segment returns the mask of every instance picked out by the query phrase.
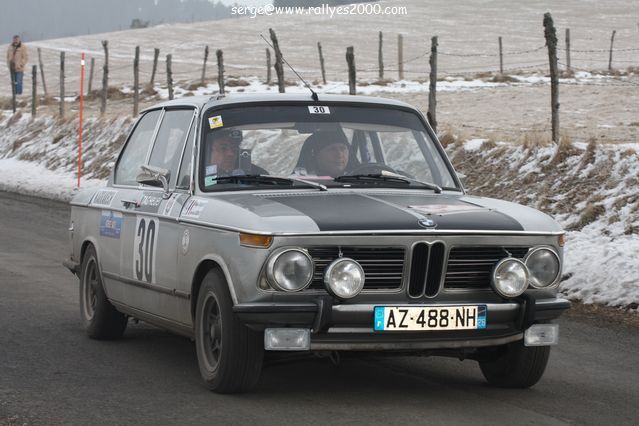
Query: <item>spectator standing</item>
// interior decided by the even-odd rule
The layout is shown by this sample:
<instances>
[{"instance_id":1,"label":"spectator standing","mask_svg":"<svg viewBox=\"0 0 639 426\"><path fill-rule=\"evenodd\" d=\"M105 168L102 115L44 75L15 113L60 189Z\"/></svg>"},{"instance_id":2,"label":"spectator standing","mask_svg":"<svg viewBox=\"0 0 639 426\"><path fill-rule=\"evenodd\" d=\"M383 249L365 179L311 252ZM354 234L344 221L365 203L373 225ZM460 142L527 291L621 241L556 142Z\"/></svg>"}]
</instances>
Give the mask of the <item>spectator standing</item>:
<instances>
[{"instance_id":1,"label":"spectator standing","mask_svg":"<svg viewBox=\"0 0 639 426\"><path fill-rule=\"evenodd\" d=\"M22 42L20 36L14 35L12 44L9 45L6 56L8 65L10 69L13 84L15 85L15 95L22 95L23 76L25 67L28 61L28 56L27 47Z\"/></svg>"}]
</instances>

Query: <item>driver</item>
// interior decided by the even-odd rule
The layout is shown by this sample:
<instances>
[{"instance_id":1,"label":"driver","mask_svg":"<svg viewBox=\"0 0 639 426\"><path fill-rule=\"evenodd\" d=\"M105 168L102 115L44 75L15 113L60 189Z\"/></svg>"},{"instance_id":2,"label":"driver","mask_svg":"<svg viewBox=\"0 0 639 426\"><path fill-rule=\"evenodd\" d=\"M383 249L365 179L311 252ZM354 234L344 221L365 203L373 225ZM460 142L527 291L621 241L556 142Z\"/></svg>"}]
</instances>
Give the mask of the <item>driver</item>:
<instances>
[{"instance_id":1,"label":"driver","mask_svg":"<svg viewBox=\"0 0 639 426\"><path fill-rule=\"evenodd\" d=\"M314 162L314 170L310 171L318 176L327 176L336 177L344 174L349 162L350 152L350 146L346 137L343 132L317 132L309 137L312 148L312 155Z\"/></svg>"},{"instance_id":2,"label":"driver","mask_svg":"<svg viewBox=\"0 0 639 426\"><path fill-rule=\"evenodd\" d=\"M210 133L208 139L210 148L208 162L206 168L206 176L215 176L220 177L236 175L241 175L253 173L268 175L267 171L253 164L247 164L249 170L244 170L239 167L238 160L240 145L243 139L242 131L238 130L223 130Z\"/></svg>"}]
</instances>

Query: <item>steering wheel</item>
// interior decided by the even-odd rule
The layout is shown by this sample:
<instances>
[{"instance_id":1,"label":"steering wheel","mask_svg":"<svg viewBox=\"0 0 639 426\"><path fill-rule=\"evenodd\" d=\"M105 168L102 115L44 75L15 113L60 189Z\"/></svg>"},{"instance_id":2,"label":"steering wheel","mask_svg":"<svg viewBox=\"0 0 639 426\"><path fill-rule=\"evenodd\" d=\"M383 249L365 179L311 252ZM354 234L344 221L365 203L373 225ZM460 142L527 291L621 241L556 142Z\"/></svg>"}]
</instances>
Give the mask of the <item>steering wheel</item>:
<instances>
[{"instance_id":1,"label":"steering wheel","mask_svg":"<svg viewBox=\"0 0 639 426\"><path fill-rule=\"evenodd\" d=\"M394 173L398 173L395 169L385 164L381 163L366 163L357 167L349 172L348 175L369 174L376 174L382 171L386 171Z\"/></svg>"}]
</instances>

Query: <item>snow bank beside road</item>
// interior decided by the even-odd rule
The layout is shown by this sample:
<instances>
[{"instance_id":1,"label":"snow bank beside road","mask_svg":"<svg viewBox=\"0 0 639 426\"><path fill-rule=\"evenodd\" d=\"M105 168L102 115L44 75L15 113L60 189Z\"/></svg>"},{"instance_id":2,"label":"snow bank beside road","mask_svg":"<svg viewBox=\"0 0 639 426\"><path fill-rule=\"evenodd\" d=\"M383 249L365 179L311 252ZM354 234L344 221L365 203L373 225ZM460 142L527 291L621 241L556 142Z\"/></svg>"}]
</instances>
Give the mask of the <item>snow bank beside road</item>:
<instances>
[{"instance_id":1,"label":"snow bank beside road","mask_svg":"<svg viewBox=\"0 0 639 426\"><path fill-rule=\"evenodd\" d=\"M20 194L45 198L63 201L69 201L77 191L77 175L73 173L57 170L50 170L40 164L34 162L18 160L14 158L0 159L0 191L15 192ZM106 180L100 179L89 179L81 178L81 189L92 188L106 185Z\"/></svg>"}]
</instances>

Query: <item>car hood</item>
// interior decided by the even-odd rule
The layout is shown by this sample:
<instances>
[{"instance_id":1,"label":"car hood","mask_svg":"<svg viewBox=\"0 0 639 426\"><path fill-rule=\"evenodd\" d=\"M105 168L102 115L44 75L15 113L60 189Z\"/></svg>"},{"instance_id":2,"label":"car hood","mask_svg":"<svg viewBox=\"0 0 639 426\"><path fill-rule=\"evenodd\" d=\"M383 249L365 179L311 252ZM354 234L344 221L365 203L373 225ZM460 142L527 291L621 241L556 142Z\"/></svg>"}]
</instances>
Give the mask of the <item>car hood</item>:
<instances>
[{"instance_id":1,"label":"car hood","mask_svg":"<svg viewBox=\"0 0 639 426\"><path fill-rule=\"evenodd\" d=\"M262 233L280 234L350 232L469 232L488 231L514 233L528 232L555 233L563 231L560 225L547 215L534 209L513 203L482 197L474 197L453 193L436 194L413 191L360 191L330 190L325 192L273 192L216 194L208 197L194 197L185 204L181 215L184 220L192 219L222 227Z\"/></svg>"}]
</instances>

